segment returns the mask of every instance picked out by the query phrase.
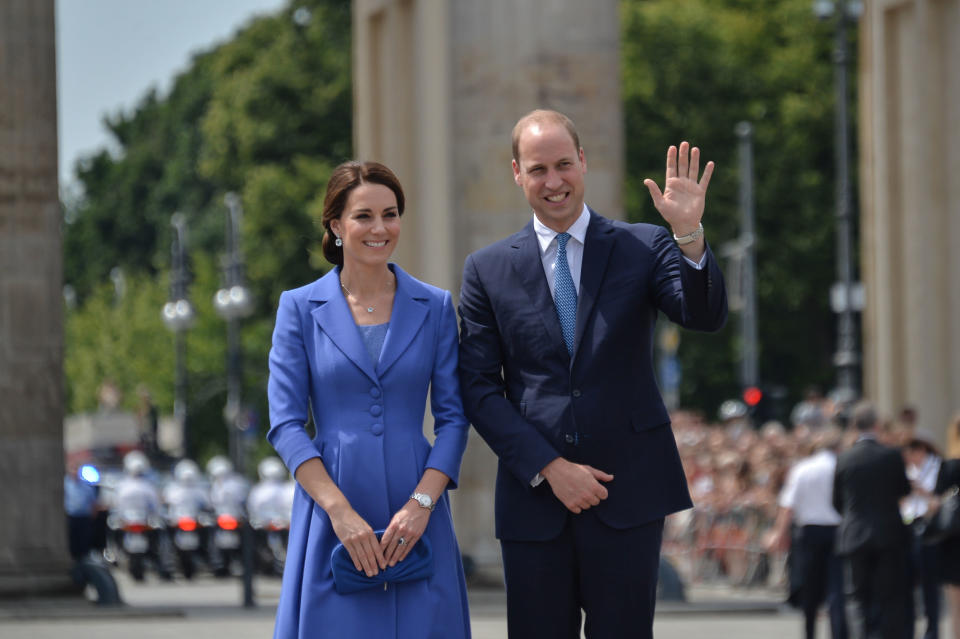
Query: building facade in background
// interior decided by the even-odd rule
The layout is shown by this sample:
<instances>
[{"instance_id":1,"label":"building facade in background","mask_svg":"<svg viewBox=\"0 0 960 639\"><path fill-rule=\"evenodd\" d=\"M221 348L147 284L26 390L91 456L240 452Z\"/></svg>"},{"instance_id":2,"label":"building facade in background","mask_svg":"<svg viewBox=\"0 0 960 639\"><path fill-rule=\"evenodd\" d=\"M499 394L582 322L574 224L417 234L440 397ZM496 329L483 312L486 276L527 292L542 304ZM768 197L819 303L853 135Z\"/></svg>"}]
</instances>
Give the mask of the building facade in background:
<instances>
[{"instance_id":1,"label":"building facade in background","mask_svg":"<svg viewBox=\"0 0 960 639\"><path fill-rule=\"evenodd\" d=\"M859 114L860 121L861 241L862 277L866 290L866 307L863 318L864 352L864 394L874 400L885 414L895 415L904 404L915 405L921 425L944 436L950 416L960 410L960 236L960 78L956 61L960 59L960 0L873 0L866 2L861 27Z\"/></svg>"}]
</instances>

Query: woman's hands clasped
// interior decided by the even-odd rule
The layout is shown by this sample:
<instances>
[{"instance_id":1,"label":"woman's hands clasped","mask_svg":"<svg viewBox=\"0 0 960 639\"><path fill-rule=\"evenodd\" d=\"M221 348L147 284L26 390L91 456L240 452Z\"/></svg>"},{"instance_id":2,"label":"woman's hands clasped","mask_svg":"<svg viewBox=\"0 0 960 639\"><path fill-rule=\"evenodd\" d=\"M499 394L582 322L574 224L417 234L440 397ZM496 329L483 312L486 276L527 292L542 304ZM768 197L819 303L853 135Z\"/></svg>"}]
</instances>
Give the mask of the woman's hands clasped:
<instances>
[{"instance_id":1,"label":"woman's hands clasped","mask_svg":"<svg viewBox=\"0 0 960 639\"><path fill-rule=\"evenodd\" d=\"M351 507L347 505L333 512L328 512L334 532L347 550L357 570L362 571L369 577L376 576L380 570L386 568L387 564L380 542L370 525Z\"/></svg>"},{"instance_id":2,"label":"woman's hands clasped","mask_svg":"<svg viewBox=\"0 0 960 639\"><path fill-rule=\"evenodd\" d=\"M410 499L393 517L381 538L379 548L386 559L387 565L393 566L404 559L423 534L428 523L431 511L422 507Z\"/></svg>"}]
</instances>

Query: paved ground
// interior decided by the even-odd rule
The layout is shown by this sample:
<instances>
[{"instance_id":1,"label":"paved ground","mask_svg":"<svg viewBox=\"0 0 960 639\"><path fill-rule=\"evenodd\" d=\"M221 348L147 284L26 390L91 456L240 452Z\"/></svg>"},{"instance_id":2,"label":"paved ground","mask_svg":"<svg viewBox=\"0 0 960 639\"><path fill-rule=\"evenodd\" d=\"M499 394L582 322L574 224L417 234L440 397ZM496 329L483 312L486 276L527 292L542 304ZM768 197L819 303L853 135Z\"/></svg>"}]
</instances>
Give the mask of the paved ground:
<instances>
[{"instance_id":1,"label":"paved ground","mask_svg":"<svg viewBox=\"0 0 960 639\"><path fill-rule=\"evenodd\" d=\"M193 582L162 583L152 580L137 584L117 574L125 606L119 608L104 608L79 600L0 601L0 636L4 639L129 639L181 639L185 637L245 639L262 639L272 636L273 614L279 592L279 581L260 578L256 581L257 607L249 610L240 607L241 589L237 581L220 581L203 577ZM690 604L660 604L655 623L655 634L658 639L684 639L706 637L713 639L786 639L803 636L801 616L778 606L778 593L766 591L733 591L722 588L694 588L689 591ZM471 590L471 613L474 639L501 639L506 637L503 592L498 590ZM818 636L829 636L824 618ZM941 627L941 636L948 636L949 625L945 620Z\"/></svg>"}]
</instances>

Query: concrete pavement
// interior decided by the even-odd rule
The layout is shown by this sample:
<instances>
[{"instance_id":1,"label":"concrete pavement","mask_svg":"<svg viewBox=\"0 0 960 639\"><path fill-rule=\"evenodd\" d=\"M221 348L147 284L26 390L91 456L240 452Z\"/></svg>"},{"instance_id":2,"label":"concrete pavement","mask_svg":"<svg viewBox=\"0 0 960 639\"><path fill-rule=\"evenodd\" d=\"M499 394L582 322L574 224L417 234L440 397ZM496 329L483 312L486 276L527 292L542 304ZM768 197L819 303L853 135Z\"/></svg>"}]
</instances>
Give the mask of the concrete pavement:
<instances>
[{"instance_id":1,"label":"concrete pavement","mask_svg":"<svg viewBox=\"0 0 960 639\"><path fill-rule=\"evenodd\" d=\"M130 639L171 639L221 637L233 639L260 639L272 636L274 611L279 594L279 580L259 577L256 581L257 608L243 609L240 583L236 580L223 581L205 577L189 582L163 583L150 578L144 585L133 582L120 573L116 573L125 605L118 608L99 607L78 599L47 599L31 601L0 600L0 636L4 639ZM799 613L778 606L779 594L771 591L738 591L723 587L689 589L690 604L659 604L655 625L655 636L659 639L709 637L713 639L785 639L802 636L802 619ZM474 589L470 592L473 639L504 639L506 635L504 595L500 589ZM825 618L821 618L820 636L829 636ZM941 625L941 636L948 636L949 625L945 620Z\"/></svg>"}]
</instances>

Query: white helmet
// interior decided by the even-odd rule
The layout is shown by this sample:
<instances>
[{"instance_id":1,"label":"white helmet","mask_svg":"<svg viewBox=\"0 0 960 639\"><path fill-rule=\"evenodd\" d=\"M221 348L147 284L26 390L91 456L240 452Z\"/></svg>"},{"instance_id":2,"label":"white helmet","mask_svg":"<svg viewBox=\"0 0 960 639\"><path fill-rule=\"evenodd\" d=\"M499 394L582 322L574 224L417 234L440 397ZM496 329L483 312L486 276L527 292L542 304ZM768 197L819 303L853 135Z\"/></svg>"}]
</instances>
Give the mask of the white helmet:
<instances>
[{"instance_id":1,"label":"white helmet","mask_svg":"<svg viewBox=\"0 0 960 639\"><path fill-rule=\"evenodd\" d=\"M189 459L184 459L176 463L173 469L173 474L176 481L183 483L194 483L200 479L200 472L199 468L195 462Z\"/></svg>"},{"instance_id":2,"label":"white helmet","mask_svg":"<svg viewBox=\"0 0 960 639\"><path fill-rule=\"evenodd\" d=\"M149 461L144 453L138 450L133 450L125 455L123 459L123 466L126 473L133 476L143 476L150 468Z\"/></svg>"},{"instance_id":3,"label":"white helmet","mask_svg":"<svg viewBox=\"0 0 960 639\"><path fill-rule=\"evenodd\" d=\"M232 472L233 468L232 462L226 457L222 455L216 455L207 462L206 469L208 475L214 479L218 479Z\"/></svg>"},{"instance_id":4,"label":"white helmet","mask_svg":"<svg viewBox=\"0 0 960 639\"><path fill-rule=\"evenodd\" d=\"M261 480L285 480L287 473L286 468L281 460L274 456L270 456L263 459L258 465L258 474Z\"/></svg>"}]
</instances>

